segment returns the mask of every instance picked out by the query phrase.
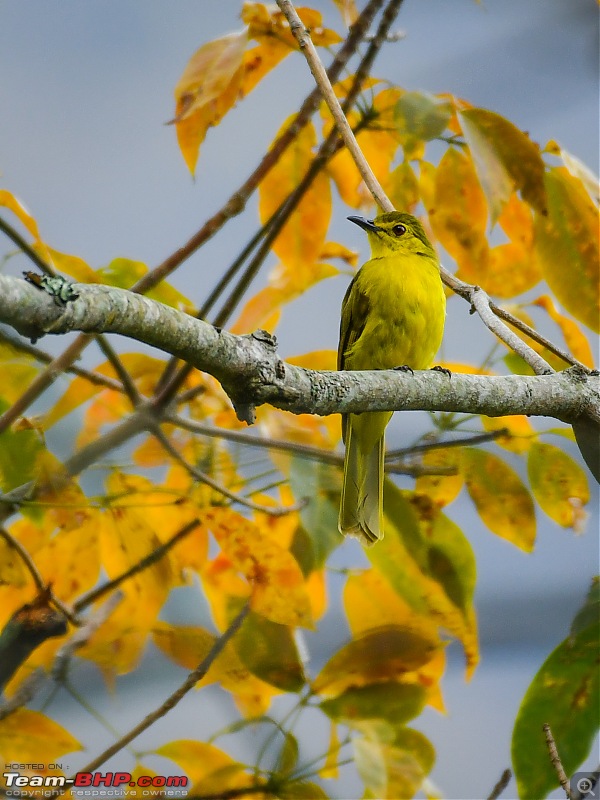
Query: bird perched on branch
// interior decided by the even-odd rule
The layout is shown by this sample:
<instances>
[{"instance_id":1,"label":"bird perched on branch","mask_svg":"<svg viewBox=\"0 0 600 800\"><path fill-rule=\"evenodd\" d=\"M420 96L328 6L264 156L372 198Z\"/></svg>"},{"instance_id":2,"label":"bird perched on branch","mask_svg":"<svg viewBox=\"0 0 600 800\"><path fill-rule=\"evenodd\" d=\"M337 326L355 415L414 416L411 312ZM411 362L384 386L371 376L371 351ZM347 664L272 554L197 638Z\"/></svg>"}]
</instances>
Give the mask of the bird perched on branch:
<instances>
[{"instance_id":1,"label":"bird perched on branch","mask_svg":"<svg viewBox=\"0 0 600 800\"><path fill-rule=\"evenodd\" d=\"M338 354L338 369L357 370L404 368L411 370L429 368L442 340L446 305L437 255L420 222L410 214L395 212L383 213L371 221L355 215L347 218L367 231L372 257L358 270L343 299ZM383 538L384 432L393 412L367 412L360 414L347 414L342 416L342 435L346 447L341 501L338 526L341 534L357 536L366 545Z\"/></svg>"}]
</instances>

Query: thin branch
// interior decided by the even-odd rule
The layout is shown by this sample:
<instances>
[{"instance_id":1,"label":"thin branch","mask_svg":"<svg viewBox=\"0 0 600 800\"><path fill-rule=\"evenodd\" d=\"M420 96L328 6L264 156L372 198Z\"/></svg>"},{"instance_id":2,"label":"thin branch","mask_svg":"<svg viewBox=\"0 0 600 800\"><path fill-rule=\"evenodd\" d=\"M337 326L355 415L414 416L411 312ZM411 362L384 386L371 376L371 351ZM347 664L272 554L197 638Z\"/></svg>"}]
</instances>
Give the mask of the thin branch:
<instances>
[{"instance_id":1,"label":"thin branch","mask_svg":"<svg viewBox=\"0 0 600 800\"><path fill-rule=\"evenodd\" d=\"M180 541L186 537L202 523L196 518L184 526L171 537L130 568L114 578L84 594L74 605L74 609L78 613L103 596L111 592L125 581L148 568L160 560Z\"/></svg>"},{"instance_id":2,"label":"thin branch","mask_svg":"<svg viewBox=\"0 0 600 800\"><path fill-rule=\"evenodd\" d=\"M53 356L43 350L28 343L21 338L11 335L4 330L0 329L0 341L4 342L16 350L31 356L42 363L48 364L53 361ZM95 385L102 386L109 389L120 392L124 392L124 387L120 382L99 373L72 365L66 367L64 371L73 374L86 380Z\"/></svg>"},{"instance_id":3,"label":"thin branch","mask_svg":"<svg viewBox=\"0 0 600 800\"><path fill-rule=\"evenodd\" d=\"M55 274L52 268L46 262L27 242L18 232L13 226L0 217L0 228L18 247L33 263L38 268L47 275L52 276Z\"/></svg>"},{"instance_id":4,"label":"thin branch","mask_svg":"<svg viewBox=\"0 0 600 800\"><path fill-rule=\"evenodd\" d=\"M556 744L549 724L544 722L543 728L551 762L556 773L561 786L565 792L567 799L571 800L571 793L569 784L569 780L565 772L557 750Z\"/></svg>"},{"instance_id":5,"label":"thin branch","mask_svg":"<svg viewBox=\"0 0 600 800\"><path fill-rule=\"evenodd\" d=\"M137 407L142 402L142 398L135 385L131 376L116 352L107 340L105 336L100 334L96 336L96 341L102 352L115 371L122 384L123 388L133 407Z\"/></svg>"},{"instance_id":6,"label":"thin branch","mask_svg":"<svg viewBox=\"0 0 600 800\"><path fill-rule=\"evenodd\" d=\"M496 800L508 785L511 779L512 774L510 769L505 769L502 774L497 783L496 783L487 799L488 800Z\"/></svg>"},{"instance_id":7,"label":"thin branch","mask_svg":"<svg viewBox=\"0 0 600 800\"><path fill-rule=\"evenodd\" d=\"M493 312L489 297L484 290L477 286L472 289L471 298L472 307L476 310L486 327L502 340L512 350L529 364L537 375L551 374L555 371L548 363L519 337L505 325L500 320Z\"/></svg>"},{"instance_id":8,"label":"thin branch","mask_svg":"<svg viewBox=\"0 0 600 800\"><path fill-rule=\"evenodd\" d=\"M230 625L214 643L209 652L197 668L192 671L178 689L174 692L156 709L145 717L142 721L85 766L81 768L78 772L93 772L106 761L122 749L175 707L192 688L205 676L212 665L241 626L250 609L249 600L232 621ZM51 797L56 797L63 793L64 789L52 793Z\"/></svg>"},{"instance_id":9,"label":"thin branch","mask_svg":"<svg viewBox=\"0 0 600 800\"><path fill-rule=\"evenodd\" d=\"M51 361L46 368L36 377L25 391L0 418L0 433L7 429L46 389L53 384L56 380L77 358L91 340L91 336L87 334L80 334L62 353Z\"/></svg>"},{"instance_id":10,"label":"thin branch","mask_svg":"<svg viewBox=\"0 0 600 800\"><path fill-rule=\"evenodd\" d=\"M422 444L418 444L408 447L387 451L385 455L385 460L389 461L409 455L427 452L432 450L447 449L457 447L478 445L484 443L503 437L511 435L508 429L504 428L458 439L427 442Z\"/></svg>"},{"instance_id":11,"label":"thin branch","mask_svg":"<svg viewBox=\"0 0 600 800\"><path fill-rule=\"evenodd\" d=\"M166 414L163 419L176 426L208 437L219 438L248 446L283 452L336 466L343 466L343 454L331 450L263 436L259 436L242 431L224 429L185 418L175 414ZM386 464L386 469L392 472L414 476L425 474L445 475L450 474L447 469L442 468L431 471L429 466L425 472L419 465L407 464L394 465ZM488 441L501 435L501 430L469 439L465 439L460 443L475 441ZM414 451L419 453L421 449L440 449L446 446L453 446L454 442L425 445L416 445ZM412 454L414 448L408 448L403 451L392 451L386 455L386 461L397 459L400 453L403 455Z\"/></svg>"},{"instance_id":12,"label":"thin branch","mask_svg":"<svg viewBox=\"0 0 600 800\"><path fill-rule=\"evenodd\" d=\"M171 457L179 464L196 480L208 486L233 502L253 510L272 516L281 516L301 509L305 504L305 500L290 506L283 507L279 506L267 506L254 502L235 493L213 479L205 473L187 462L171 443L166 435L156 426L151 432Z\"/></svg>"}]
</instances>

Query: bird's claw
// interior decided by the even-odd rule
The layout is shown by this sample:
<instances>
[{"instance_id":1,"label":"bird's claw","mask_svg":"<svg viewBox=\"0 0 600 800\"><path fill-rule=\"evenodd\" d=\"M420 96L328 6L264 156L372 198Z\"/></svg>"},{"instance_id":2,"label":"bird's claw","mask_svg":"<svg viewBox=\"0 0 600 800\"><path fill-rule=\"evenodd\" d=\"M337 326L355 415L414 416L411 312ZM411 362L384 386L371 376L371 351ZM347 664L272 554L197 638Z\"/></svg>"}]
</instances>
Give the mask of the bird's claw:
<instances>
[{"instance_id":1,"label":"bird's claw","mask_svg":"<svg viewBox=\"0 0 600 800\"><path fill-rule=\"evenodd\" d=\"M410 366L406 365L401 365L399 366L393 367L394 372L395 371L399 371L407 373L414 375L414 371L413 370Z\"/></svg>"},{"instance_id":2,"label":"bird's claw","mask_svg":"<svg viewBox=\"0 0 600 800\"><path fill-rule=\"evenodd\" d=\"M445 375L449 378L451 378L452 374L450 370L439 365L434 366L430 369L433 371L439 372Z\"/></svg>"}]
</instances>

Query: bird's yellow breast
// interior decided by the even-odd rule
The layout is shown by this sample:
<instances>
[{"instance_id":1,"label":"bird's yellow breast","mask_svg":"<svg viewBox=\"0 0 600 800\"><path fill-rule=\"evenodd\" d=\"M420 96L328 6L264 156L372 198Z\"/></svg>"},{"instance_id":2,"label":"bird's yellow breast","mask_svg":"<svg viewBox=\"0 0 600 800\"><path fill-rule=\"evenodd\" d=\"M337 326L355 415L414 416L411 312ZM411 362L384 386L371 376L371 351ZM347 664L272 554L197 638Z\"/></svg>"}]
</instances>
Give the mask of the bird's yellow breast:
<instances>
[{"instance_id":1,"label":"bird's yellow breast","mask_svg":"<svg viewBox=\"0 0 600 800\"><path fill-rule=\"evenodd\" d=\"M414 369L428 369L441 343L445 317L445 297L437 264L435 259L414 254L395 254L372 259L366 262L357 275L354 288L368 299L368 310L364 330L345 355L345 369L388 369L398 366L407 365Z\"/></svg>"}]
</instances>

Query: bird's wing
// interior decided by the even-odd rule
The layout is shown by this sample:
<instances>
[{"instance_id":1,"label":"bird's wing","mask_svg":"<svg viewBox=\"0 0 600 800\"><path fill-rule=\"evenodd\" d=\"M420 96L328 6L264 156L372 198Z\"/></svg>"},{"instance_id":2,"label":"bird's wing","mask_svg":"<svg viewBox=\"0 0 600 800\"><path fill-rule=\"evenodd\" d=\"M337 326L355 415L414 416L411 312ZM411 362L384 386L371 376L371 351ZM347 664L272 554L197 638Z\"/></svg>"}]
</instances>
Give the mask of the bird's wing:
<instances>
[{"instance_id":1,"label":"bird's wing","mask_svg":"<svg viewBox=\"0 0 600 800\"><path fill-rule=\"evenodd\" d=\"M369 301L367 295L361 291L356 275L347 289L342 305L340 331L338 350L338 369L342 370L346 368L345 357L347 352L360 337L365 327L369 309Z\"/></svg>"},{"instance_id":2,"label":"bird's wing","mask_svg":"<svg viewBox=\"0 0 600 800\"><path fill-rule=\"evenodd\" d=\"M342 370L346 368L345 357L347 352L360 337L365 326L369 308L369 299L361 290L356 275L348 287L342 305L340 331L338 350L338 369ZM342 438L345 444L348 422L348 414L342 414Z\"/></svg>"}]
</instances>

